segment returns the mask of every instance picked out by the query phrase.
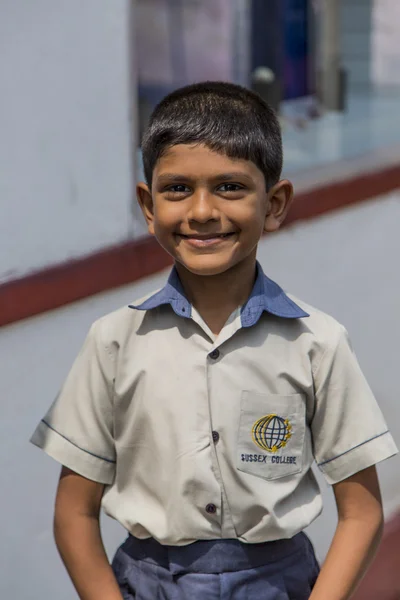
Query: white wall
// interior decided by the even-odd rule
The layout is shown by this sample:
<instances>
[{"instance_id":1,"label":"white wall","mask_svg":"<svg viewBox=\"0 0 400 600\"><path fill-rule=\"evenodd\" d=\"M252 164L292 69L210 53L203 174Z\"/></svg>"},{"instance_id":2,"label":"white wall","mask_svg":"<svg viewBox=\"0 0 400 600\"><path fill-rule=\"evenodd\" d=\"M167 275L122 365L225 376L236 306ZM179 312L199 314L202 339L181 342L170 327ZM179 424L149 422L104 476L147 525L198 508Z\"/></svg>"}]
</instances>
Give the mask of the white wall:
<instances>
[{"instance_id":1,"label":"white wall","mask_svg":"<svg viewBox=\"0 0 400 600\"><path fill-rule=\"evenodd\" d=\"M131 96L129 86L128 0L0 0L0 13L0 282L23 275L32 270L87 253L124 239L132 232L131 206L132 186L131 136L129 120Z\"/></svg>"},{"instance_id":2,"label":"white wall","mask_svg":"<svg viewBox=\"0 0 400 600\"><path fill-rule=\"evenodd\" d=\"M138 61L138 75L142 86L154 85L158 87L172 85L178 86L188 84L194 81L231 79L233 70L232 49L232 25L234 21L231 0L203 0L199 2L187 1L176 7L168 0L137 0L136 14L140 26L136 33Z\"/></svg>"},{"instance_id":3,"label":"white wall","mask_svg":"<svg viewBox=\"0 0 400 600\"><path fill-rule=\"evenodd\" d=\"M371 82L371 18L373 0L341 0L340 4L341 30L341 44L342 62L347 74L347 82L351 90L367 88Z\"/></svg>"},{"instance_id":4,"label":"white wall","mask_svg":"<svg viewBox=\"0 0 400 600\"><path fill-rule=\"evenodd\" d=\"M137 284L100 295L43 315L0 329L0 379L1 383L0 466L2 491L0 503L0 597L33 600L52 598L70 600L74 595L53 544L51 526L54 495L59 468L56 463L28 443L32 431L54 397L72 362L91 323L100 316L160 286L166 277L164 272ZM398 266L400 251L398 224L400 220L400 190L396 193L305 223L299 224L265 240L260 245L259 257L268 274L297 296L332 314L349 329L361 364L376 394L397 442L400 438L398 389L400 280ZM395 457L379 466L385 507L388 514L400 504L400 457ZM324 486L325 512L310 529L320 557L325 553L335 526L335 516L331 491ZM105 522L105 540L110 556L124 535L120 527L107 518Z\"/></svg>"},{"instance_id":5,"label":"white wall","mask_svg":"<svg viewBox=\"0 0 400 600\"><path fill-rule=\"evenodd\" d=\"M340 6L341 18L341 41L342 61L347 71L350 89L358 89L367 87L371 84L381 87L398 89L400 82L400 47L399 43L400 27L400 3L396 0L341 0Z\"/></svg>"},{"instance_id":6,"label":"white wall","mask_svg":"<svg viewBox=\"0 0 400 600\"><path fill-rule=\"evenodd\" d=\"M400 46L399 42L400 28L400 3L392 0L374 0L372 27L372 76L374 84L391 88L400 86Z\"/></svg>"}]
</instances>

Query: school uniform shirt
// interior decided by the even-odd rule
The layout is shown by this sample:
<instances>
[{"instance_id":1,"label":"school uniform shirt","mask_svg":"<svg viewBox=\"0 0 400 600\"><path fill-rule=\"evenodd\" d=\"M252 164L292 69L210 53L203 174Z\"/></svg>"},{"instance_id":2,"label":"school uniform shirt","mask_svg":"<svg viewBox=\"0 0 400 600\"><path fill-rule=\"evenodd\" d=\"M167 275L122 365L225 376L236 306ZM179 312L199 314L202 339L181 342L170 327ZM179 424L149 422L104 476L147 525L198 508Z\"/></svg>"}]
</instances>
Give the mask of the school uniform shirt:
<instances>
[{"instance_id":1,"label":"school uniform shirt","mask_svg":"<svg viewBox=\"0 0 400 600\"><path fill-rule=\"evenodd\" d=\"M344 328L331 317L285 294L278 285L266 277L258 264L256 281L247 303L233 313L218 336L214 336L186 297L175 269L164 288L143 301L109 314L95 322L56 400L38 426L31 440L56 460L85 477L106 485L102 508L137 538L154 538L165 545L185 545L200 539L237 538L244 542L255 543L291 537L309 525L322 510L321 495L311 467L313 460L331 485L398 452L375 399L361 371Z\"/></svg>"}]
</instances>

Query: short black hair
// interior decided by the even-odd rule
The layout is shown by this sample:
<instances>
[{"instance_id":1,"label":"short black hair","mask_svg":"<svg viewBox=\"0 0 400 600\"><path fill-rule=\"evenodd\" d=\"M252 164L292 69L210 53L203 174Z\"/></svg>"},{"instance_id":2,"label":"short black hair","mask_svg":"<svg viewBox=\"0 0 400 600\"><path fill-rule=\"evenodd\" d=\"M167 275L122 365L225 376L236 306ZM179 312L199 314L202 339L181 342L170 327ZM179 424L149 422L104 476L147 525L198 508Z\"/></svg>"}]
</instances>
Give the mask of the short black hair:
<instances>
[{"instance_id":1,"label":"short black hair","mask_svg":"<svg viewBox=\"0 0 400 600\"><path fill-rule=\"evenodd\" d=\"M208 81L183 87L167 95L155 108L150 118L149 124L143 136L142 150L144 173L147 183L151 188L153 171L157 162L166 150L175 145L199 143L205 144L210 149L230 157L252 161L264 174L267 189L279 181L281 175L283 158L281 130L277 116L271 107L257 94L241 86L229 82Z\"/></svg>"}]
</instances>

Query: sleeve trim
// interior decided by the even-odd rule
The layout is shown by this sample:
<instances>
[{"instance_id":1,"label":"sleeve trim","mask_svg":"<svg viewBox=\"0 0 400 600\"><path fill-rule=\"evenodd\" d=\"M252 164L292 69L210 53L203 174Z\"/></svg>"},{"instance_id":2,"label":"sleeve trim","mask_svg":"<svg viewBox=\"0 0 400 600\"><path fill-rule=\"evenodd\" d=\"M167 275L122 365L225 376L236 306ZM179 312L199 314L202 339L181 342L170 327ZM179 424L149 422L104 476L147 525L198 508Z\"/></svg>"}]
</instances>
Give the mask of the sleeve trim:
<instances>
[{"instance_id":1,"label":"sleeve trim","mask_svg":"<svg viewBox=\"0 0 400 600\"><path fill-rule=\"evenodd\" d=\"M42 419L41 422L58 435L80 450L96 458L104 461L110 463L114 464L117 462L116 461L99 455L89 451L87 449L83 448L72 441L69 438L62 434L49 424L46 420Z\"/></svg>"},{"instance_id":2,"label":"sleeve trim","mask_svg":"<svg viewBox=\"0 0 400 600\"><path fill-rule=\"evenodd\" d=\"M336 456L320 463L318 463L318 467L324 466L325 465L339 458L340 457L345 455L357 448L372 441L389 433L389 430L384 431L384 432L374 436L355 446Z\"/></svg>"}]
</instances>

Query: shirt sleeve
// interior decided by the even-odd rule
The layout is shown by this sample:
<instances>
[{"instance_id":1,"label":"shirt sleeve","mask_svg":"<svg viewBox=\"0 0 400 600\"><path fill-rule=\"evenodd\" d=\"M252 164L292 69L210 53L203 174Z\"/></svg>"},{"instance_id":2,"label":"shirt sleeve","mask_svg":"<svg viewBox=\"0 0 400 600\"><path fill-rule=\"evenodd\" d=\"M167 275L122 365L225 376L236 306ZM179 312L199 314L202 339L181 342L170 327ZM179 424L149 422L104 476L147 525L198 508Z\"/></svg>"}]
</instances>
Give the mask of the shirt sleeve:
<instances>
[{"instance_id":1,"label":"shirt sleeve","mask_svg":"<svg viewBox=\"0 0 400 600\"><path fill-rule=\"evenodd\" d=\"M42 449L50 456L62 464L89 479L106 484L112 483L115 471L116 457L113 435L113 381L114 365L112 353L103 345L100 336L100 320L92 326L81 350L58 396L45 416L38 425L31 439L32 443Z\"/></svg>"},{"instance_id":2,"label":"shirt sleeve","mask_svg":"<svg viewBox=\"0 0 400 600\"><path fill-rule=\"evenodd\" d=\"M351 347L347 331L340 325L337 338L334 344L325 351L314 375L315 395L315 410L311 425L315 460L328 483L334 484L395 454L397 449L375 398L361 370L355 355Z\"/></svg>"}]
</instances>

